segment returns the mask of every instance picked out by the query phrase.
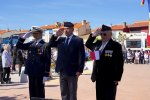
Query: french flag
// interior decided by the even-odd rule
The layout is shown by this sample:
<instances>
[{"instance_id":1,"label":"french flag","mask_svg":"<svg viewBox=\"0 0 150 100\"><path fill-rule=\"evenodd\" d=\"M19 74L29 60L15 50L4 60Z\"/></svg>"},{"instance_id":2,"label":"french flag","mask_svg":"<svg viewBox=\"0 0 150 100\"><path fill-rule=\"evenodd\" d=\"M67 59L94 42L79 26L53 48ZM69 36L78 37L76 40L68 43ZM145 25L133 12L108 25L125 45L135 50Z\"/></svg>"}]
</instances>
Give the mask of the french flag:
<instances>
[{"instance_id":1,"label":"french flag","mask_svg":"<svg viewBox=\"0 0 150 100\"><path fill-rule=\"evenodd\" d=\"M90 55L91 60L100 60L100 52L98 51L92 51L91 50Z\"/></svg>"},{"instance_id":2,"label":"french flag","mask_svg":"<svg viewBox=\"0 0 150 100\"><path fill-rule=\"evenodd\" d=\"M144 4L145 0L142 0L141 3L142 7Z\"/></svg>"},{"instance_id":3,"label":"french flag","mask_svg":"<svg viewBox=\"0 0 150 100\"><path fill-rule=\"evenodd\" d=\"M150 18L150 0L147 0L149 12L149 20ZM144 5L145 1L146 0L141 0L141 5Z\"/></svg>"},{"instance_id":4,"label":"french flag","mask_svg":"<svg viewBox=\"0 0 150 100\"><path fill-rule=\"evenodd\" d=\"M148 0L148 4L149 14L149 20L150 18L150 0ZM149 34L150 34L150 33L149 32Z\"/></svg>"}]
</instances>

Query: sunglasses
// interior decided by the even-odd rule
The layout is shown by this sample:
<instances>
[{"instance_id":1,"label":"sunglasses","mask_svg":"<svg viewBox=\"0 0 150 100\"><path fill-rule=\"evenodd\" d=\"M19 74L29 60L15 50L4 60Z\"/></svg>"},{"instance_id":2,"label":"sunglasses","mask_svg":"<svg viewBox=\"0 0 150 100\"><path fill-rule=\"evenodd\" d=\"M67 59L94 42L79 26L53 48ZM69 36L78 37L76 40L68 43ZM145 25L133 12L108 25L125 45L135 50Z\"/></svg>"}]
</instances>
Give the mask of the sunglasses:
<instances>
[{"instance_id":1,"label":"sunglasses","mask_svg":"<svg viewBox=\"0 0 150 100\"><path fill-rule=\"evenodd\" d=\"M31 34L39 34L39 32L34 32Z\"/></svg>"},{"instance_id":2,"label":"sunglasses","mask_svg":"<svg viewBox=\"0 0 150 100\"><path fill-rule=\"evenodd\" d=\"M108 34L104 33L100 33L101 36L106 36Z\"/></svg>"}]
</instances>

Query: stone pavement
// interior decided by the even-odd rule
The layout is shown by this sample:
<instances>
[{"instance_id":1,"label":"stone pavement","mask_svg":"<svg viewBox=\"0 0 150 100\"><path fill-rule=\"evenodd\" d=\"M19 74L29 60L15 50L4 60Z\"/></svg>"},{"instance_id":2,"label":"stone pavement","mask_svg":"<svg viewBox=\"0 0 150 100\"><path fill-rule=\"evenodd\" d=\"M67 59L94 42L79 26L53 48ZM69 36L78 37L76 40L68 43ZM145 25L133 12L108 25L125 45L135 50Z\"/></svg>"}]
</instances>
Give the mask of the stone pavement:
<instances>
[{"instance_id":1,"label":"stone pavement","mask_svg":"<svg viewBox=\"0 0 150 100\"><path fill-rule=\"evenodd\" d=\"M119 83L116 100L150 100L150 65L141 65L129 64L125 64L124 69L124 73L122 79L123 80ZM28 89L28 83L19 83L19 79L18 74L13 74L11 75L12 81L14 83L10 84L0 85L0 100L29 100ZM90 78L91 70L85 70L83 74L79 77L78 86L78 100L95 100L95 83L90 82ZM54 75L53 79L47 82L46 83L46 98L50 99L51 100L61 100L60 94L59 81L59 77L56 75ZM88 69L90 69L89 67Z\"/></svg>"}]
</instances>

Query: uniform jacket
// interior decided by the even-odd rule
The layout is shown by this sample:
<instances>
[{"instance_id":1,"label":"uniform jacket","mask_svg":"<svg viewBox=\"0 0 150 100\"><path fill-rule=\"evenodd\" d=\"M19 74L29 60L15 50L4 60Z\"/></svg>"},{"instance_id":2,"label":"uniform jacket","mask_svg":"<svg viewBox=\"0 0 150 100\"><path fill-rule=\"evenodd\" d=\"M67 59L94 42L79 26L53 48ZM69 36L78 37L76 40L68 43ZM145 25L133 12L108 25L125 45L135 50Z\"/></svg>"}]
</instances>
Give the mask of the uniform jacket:
<instances>
[{"instance_id":1,"label":"uniform jacket","mask_svg":"<svg viewBox=\"0 0 150 100\"><path fill-rule=\"evenodd\" d=\"M74 35L73 36L68 46L65 46L65 42L66 38L65 37L61 37L57 40L56 41L57 37L53 35L50 40L51 46L56 47L57 47L58 51L58 55L56 63L56 72L60 72L61 71L65 74L69 76L75 76L76 74L76 72L78 72L82 73L83 71L85 59L85 52L84 48L83 39L80 38Z\"/></svg>"},{"instance_id":2,"label":"uniform jacket","mask_svg":"<svg viewBox=\"0 0 150 100\"><path fill-rule=\"evenodd\" d=\"M122 49L121 45L117 42L116 42L111 39L109 41L103 50L99 60L94 61L94 67L92 75L95 75L96 77L96 81L97 79L99 80L103 80L101 81L105 82L120 81L122 76L123 71L123 67L124 63ZM93 42L95 39L96 38L91 36L93 35L90 35L86 43L86 47L93 51L99 49L102 43L102 41L98 41L94 43Z\"/></svg>"},{"instance_id":3,"label":"uniform jacket","mask_svg":"<svg viewBox=\"0 0 150 100\"><path fill-rule=\"evenodd\" d=\"M49 45L47 46L45 42L42 40L36 45L37 44L33 41L32 41L28 43L22 43L26 40L21 38L20 38L17 43L16 46L18 48L23 50L27 50L27 58L25 62L25 74L27 74L31 76L48 76L49 74L50 69L51 57L51 50Z\"/></svg>"}]
</instances>

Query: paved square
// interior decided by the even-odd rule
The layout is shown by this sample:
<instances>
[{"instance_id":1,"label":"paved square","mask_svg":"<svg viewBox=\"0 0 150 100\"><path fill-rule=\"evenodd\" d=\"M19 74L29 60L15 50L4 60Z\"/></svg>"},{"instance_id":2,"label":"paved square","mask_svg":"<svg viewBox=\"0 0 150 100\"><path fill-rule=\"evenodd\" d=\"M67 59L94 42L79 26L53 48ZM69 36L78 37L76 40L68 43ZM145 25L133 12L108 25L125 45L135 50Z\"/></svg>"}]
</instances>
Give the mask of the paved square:
<instances>
[{"instance_id":1,"label":"paved square","mask_svg":"<svg viewBox=\"0 0 150 100\"><path fill-rule=\"evenodd\" d=\"M150 65L143 65L129 64L125 64L124 69L123 78L122 76L122 81L119 83L116 100L150 100ZM19 80L18 74L13 74L11 75L13 83L8 85L5 84L5 85L0 84L0 100L27 100L29 99L28 90L28 84L26 83L22 84L18 82ZM90 79L91 70L85 70L82 76L79 77L78 86L78 100L95 100L95 83L92 83ZM54 79L47 82L46 83L46 98L50 99L51 100L61 100L59 86L59 79L57 76L53 76Z\"/></svg>"}]
</instances>

